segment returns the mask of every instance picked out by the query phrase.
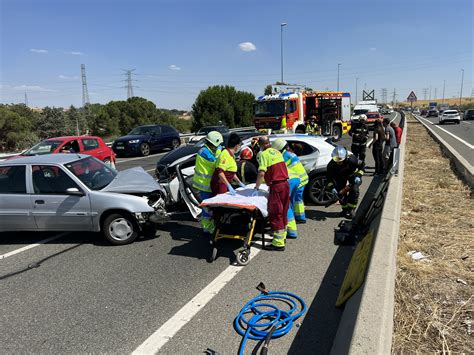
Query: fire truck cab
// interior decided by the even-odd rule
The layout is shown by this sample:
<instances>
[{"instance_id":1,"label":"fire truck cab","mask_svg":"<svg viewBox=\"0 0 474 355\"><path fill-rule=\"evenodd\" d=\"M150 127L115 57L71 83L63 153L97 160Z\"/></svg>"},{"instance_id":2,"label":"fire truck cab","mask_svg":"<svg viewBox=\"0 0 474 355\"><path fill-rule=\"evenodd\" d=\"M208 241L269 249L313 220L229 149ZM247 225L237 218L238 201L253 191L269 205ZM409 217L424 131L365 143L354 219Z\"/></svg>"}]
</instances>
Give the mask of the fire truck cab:
<instances>
[{"instance_id":1,"label":"fire truck cab","mask_svg":"<svg viewBox=\"0 0 474 355\"><path fill-rule=\"evenodd\" d=\"M321 130L321 135L333 136L335 140L340 139L342 135L348 132L350 128L350 94L341 92L330 92L302 91L304 92L297 92L278 93L257 97L254 106L254 124L257 129L264 129L288 133L305 133L306 129L306 122L311 118L317 123Z\"/></svg>"}]
</instances>

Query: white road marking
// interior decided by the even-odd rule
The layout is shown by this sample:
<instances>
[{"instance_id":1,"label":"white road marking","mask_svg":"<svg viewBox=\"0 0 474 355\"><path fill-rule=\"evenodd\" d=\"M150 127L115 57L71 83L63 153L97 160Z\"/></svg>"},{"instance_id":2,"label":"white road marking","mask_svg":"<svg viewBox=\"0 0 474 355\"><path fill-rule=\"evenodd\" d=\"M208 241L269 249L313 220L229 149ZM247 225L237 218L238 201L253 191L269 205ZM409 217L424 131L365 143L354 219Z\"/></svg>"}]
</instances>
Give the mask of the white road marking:
<instances>
[{"instance_id":1,"label":"white road marking","mask_svg":"<svg viewBox=\"0 0 474 355\"><path fill-rule=\"evenodd\" d=\"M42 244L44 244L56 239L60 238L68 234L69 234L69 232L66 232L47 238L36 243L32 244L26 246L12 251L2 255L0 255L0 260L2 260L9 257L20 253L36 247Z\"/></svg>"},{"instance_id":2,"label":"white road marking","mask_svg":"<svg viewBox=\"0 0 474 355\"><path fill-rule=\"evenodd\" d=\"M136 355L141 354L155 354L184 326L215 296L219 293L219 291L237 275L243 268L242 266L236 266L232 265L228 267L185 305L173 316L166 322L136 349L132 354ZM250 256L250 261L262 250L252 246ZM254 243L262 245L259 241Z\"/></svg>"},{"instance_id":3,"label":"white road marking","mask_svg":"<svg viewBox=\"0 0 474 355\"><path fill-rule=\"evenodd\" d=\"M155 171L155 168L146 170L144 171L148 172Z\"/></svg>"},{"instance_id":4,"label":"white road marking","mask_svg":"<svg viewBox=\"0 0 474 355\"><path fill-rule=\"evenodd\" d=\"M151 155L144 157L140 157L124 159L125 160L117 160L116 163L117 164L132 161L136 160L145 159L149 158L166 154L167 153L158 153L156 154Z\"/></svg>"},{"instance_id":5,"label":"white road marking","mask_svg":"<svg viewBox=\"0 0 474 355\"><path fill-rule=\"evenodd\" d=\"M471 149L474 149L474 145L472 145L455 135L447 130L443 128L438 125L436 125L437 128L443 131L459 141L464 144ZM424 118L420 117L419 118L433 125L435 125L435 124Z\"/></svg>"},{"instance_id":6,"label":"white road marking","mask_svg":"<svg viewBox=\"0 0 474 355\"><path fill-rule=\"evenodd\" d=\"M390 122L391 124L398 116L398 112L395 112L395 116L394 117Z\"/></svg>"},{"instance_id":7,"label":"white road marking","mask_svg":"<svg viewBox=\"0 0 474 355\"><path fill-rule=\"evenodd\" d=\"M368 147L372 144L373 140L373 138L372 138L366 143L366 147Z\"/></svg>"}]
</instances>

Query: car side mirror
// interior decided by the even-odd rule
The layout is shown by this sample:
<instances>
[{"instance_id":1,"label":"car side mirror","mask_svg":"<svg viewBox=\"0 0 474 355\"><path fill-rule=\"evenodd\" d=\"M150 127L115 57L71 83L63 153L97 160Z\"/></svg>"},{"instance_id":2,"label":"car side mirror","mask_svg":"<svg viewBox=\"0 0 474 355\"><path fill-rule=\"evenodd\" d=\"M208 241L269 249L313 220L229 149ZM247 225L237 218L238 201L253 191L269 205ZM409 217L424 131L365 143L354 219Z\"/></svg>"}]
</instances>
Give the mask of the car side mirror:
<instances>
[{"instance_id":1,"label":"car side mirror","mask_svg":"<svg viewBox=\"0 0 474 355\"><path fill-rule=\"evenodd\" d=\"M82 191L75 187L71 187L66 190L66 193L69 195L79 196L83 196L86 195Z\"/></svg>"}]
</instances>

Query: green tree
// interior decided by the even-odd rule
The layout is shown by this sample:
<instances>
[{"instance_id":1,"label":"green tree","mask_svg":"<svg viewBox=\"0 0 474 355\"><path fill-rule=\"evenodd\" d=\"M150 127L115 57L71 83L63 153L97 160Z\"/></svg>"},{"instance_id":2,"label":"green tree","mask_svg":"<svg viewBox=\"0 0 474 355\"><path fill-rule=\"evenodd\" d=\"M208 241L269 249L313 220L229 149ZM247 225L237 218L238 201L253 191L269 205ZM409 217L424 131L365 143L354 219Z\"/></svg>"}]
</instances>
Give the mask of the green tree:
<instances>
[{"instance_id":1,"label":"green tree","mask_svg":"<svg viewBox=\"0 0 474 355\"><path fill-rule=\"evenodd\" d=\"M34 132L32 123L28 117L22 116L13 110L5 106L0 106L0 151L14 151L26 149L38 141L38 138Z\"/></svg>"},{"instance_id":2,"label":"green tree","mask_svg":"<svg viewBox=\"0 0 474 355\"><path fill-rule=\"evenodd\" d=\"M36 123L36 131L39 137L42 139L53 137L57 137L69 134L74 131L74 127L70 127L67 120L63 108L55 108L45 107L38 120Z\"/></svg>"}]
</instances>

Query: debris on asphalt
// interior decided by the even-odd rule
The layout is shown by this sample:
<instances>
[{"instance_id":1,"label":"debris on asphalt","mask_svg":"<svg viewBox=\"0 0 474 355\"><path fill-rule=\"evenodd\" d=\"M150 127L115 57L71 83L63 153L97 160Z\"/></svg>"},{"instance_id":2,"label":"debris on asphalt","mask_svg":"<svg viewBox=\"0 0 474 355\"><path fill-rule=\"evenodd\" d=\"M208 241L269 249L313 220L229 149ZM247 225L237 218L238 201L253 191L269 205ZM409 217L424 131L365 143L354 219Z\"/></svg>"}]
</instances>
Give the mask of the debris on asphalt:
<instances>
[{"instance_id":1,"label":"debris on asphalt","mask_svg":"<svg viewBox=\"0 0 474 355\"><path fill-rule=\"evenodd\" d=\"M422 254L422 252L412 251L410 251L406 254L410 256L411 256L412 259L417 261L420 260L427 258L427 256Z\"/></svg>"},{"instance_id":2,"label":"debris on asphalt","mask_svg":"<svg viewBox=\"0 0 474 355\"><path fill-rule=\"evenodd\" d=\"M455 281L464 285L467 285L467 282L464 280L459 278Z\"/></svg>"}]
</instances>

